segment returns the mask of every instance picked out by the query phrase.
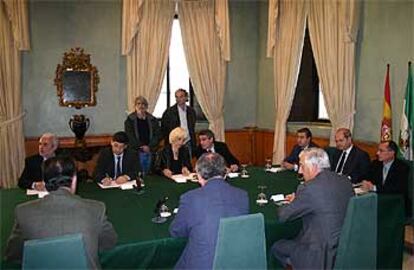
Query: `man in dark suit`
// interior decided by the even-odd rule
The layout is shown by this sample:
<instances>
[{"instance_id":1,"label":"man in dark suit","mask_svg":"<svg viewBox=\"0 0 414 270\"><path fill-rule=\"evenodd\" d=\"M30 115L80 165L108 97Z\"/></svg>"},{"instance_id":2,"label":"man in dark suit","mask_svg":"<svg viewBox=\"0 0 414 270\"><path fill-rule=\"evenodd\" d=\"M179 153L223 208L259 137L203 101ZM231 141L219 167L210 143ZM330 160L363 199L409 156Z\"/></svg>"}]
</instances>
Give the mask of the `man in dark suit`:
<instances>
[{"instance_id":1,"label":"man in dark suit","mask_svg":"<svg viewBox=\"0 0 414 270\"><path fill-rule=\"evenodd\" d=\"M370 163L370 159L368 153L362 150L356 146L352 144L352 136L350 130L345 128L341 128L337 130L335 135L336 149L333 154L332 159L332 164L331 169L339 174L345 175L350 179L352 183L358 183L365 179L367 173L369 169Z\"/></svg>"},{"instance_id":2,"label":"man in dark suit","mask_svg":"<svg viewBox=\"0 0 414 270\"><path fill-rule=\"evenodd\" d=\"M309 147L317 147L317 145L312 142L312 135L311 131L307 128L302 128L298 130L297 131L297 143L292 150L289 156L286 157L282 163L281 166L286 169L291 170L298 171L299 155L301 151Z\"/></svg>"},{"instance_id":3,"label":"man in dark suit","mask_svg":"<svg viewBox=\"0 0 414 270\"><path fill-rule=\"evenodd\" d=\"M393 141L386 141L381 143L378 145L377 160L372 161L370 168L367 175L367 180L362 181L363 187L367 190L374 191L385 194L400 194L404 196L405 201L406 213L410 215L411 209L411 204L408 198L408 186L409 166L405 163L396 157L398 150L397 144Z\"/></svg>"},{"instance_id":4,"label":"man in dark suit","mask_svg":"<svg viewBox=\"0 0 414 270\"><path fill-rule=\"evenodd\" d=\"M54 134L50 133L45 133L40 137L38 149L39 153L35 155L25 158L25 166L23 171L18 181L18 186L23 189L33 189L41 191L45 191L45 184L43 180L41 166L44 160L55 156L55 152L58 146L58 138Z\"/></svg>"},{"instance_id":5,"label":"man in dark suit","mask_svg":"<svg viewBox=\"0 0 414 270\"><path fill-rule=\"evenodd\" d=\"M228 171L234 172L238 171L240 163L234 155L230 151L226 144L222 142L215 141L215 137L213 132L208 129L204 129L206 130L201 130L198 134L199 140L199 144L195 152L195 155L198 159L202 154L210 152L220 154L225 160L227 164Z\"/></svg>"},{"instance_id":6,"label":"man in dark suit","mask_svg":"<svg viewBox=\"0 0 414 270\"><path fill-rule=\"evenodd\" d=\"M292 220L302 218L303 224L302 229L296 238L291 240L280 240L275 243L272 248L272 253L285 267L290 263L294 269L328 269L332 268L340 235L346 212L349 199L354 195L351 183L345 176L341 176L329 170L330 166L328 156L324 150L317 148L307 148L300 153L300 166L299 173L303 174L305 183L298 186L296 194L287 195L286 199L291 203L279 209L278 214L279 220L283 222Z\"/></svg>"},{"instance_id":7,"label":"man in dark suit","mask_svg":"<svg viewBox=\"0 0 414 270\"><path fill-rule=\"evenodd\" d=\"M188 94L186 90L182 89L179 89L175 92L176 104L170 107L163 113L161 121L161 127L163 135L165 139L165 144L169 144L169 134L174 128L179 127L183 128L186 132L186 139L185 143L190 151L190 157L192 151L196 146L195 134L196 114L193 108L185 104L188 100Z\"/></svg>"},{"instance_id":8,"label":"man in dark suit","mask_svg":"<svg viewBox=\"0 0 414 270\"><path fill-rule=\"evenodd\" d=\"M107 220L105 212L105 205L101 202L91 200L83 199L75 195L77 179L75 165L73 160L67 157L53 157L45 161L43 165L44 169L44 179L49 195L41 199L24 203L17 206L15 210L15 224L8 241L5 256L6 260L21 260L23 251L24 241L34 239L38 239L61 236L69 234L82 233L88 264L90 269L95 269L100 267L98 256L98 250L108 249L114 246L117 240L117 235L113 228L111 223Z\"/></svg>"},{"instance_id":9,"label":"man in dark suit","mask_svg":"<svg viewBox=\"0 0 414 270\"><path fill-rule=\"evenodd\" d=\"M95 170L94 177L96 181L101 183L104 185L111 185L112 181L115 181L119 185L131 180L136 179L137 175L140 170L140 166L138 154L134 151L127 148L128 142L128 138L126 132L121 131L114 134L111 141L111 147L105 148L101 151L99 156Z\"/></svg>"},{"instance_id":10,"label":"man in dark suit","mask_svg":"<svg viewBox=\"0 0 414 270\"><path fill-rule=\"evenodd\" d=\"M183 194L180 198L180 203L177 215L170 226L170 234L174 237L188 237L187 244L179 260L175 266L178 269L211 269L214 257L220 218L249 214L249 205L248 196L246 192L240 189L233 187L224 180L226 172L225 160L218 153L208 153L201 156L196 163L196 169L201 187Z\"/></svg>"}]
</instances>

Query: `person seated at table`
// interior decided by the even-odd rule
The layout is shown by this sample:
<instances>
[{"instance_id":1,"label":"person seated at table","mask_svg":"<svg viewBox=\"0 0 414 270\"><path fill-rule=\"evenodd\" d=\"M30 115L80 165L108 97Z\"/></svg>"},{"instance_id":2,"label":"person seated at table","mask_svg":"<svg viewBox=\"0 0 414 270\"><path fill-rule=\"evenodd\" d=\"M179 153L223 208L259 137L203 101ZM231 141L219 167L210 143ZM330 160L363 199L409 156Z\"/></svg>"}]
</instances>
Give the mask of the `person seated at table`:
<instances>
[{"instance_id":1,"label":"person seated at table","mask_svg":"<svg viewBox=\"0 0 414 270\"><path fill-rule=\"evenodd\" d=\"M158 120L151 114L147 111L148 107L148 102L142 95L135 98L135 112L129 114L124 123L124 128L129 140L128 147L135 150L139 153L140 164L144 174L146 174L150 171L153 154L156 153L159 143L162 137L161 130Z\"/></svg>"},{"instance_id":2,"label":"person seated at table","mask_svg":"<svg viewBox=\"0 0 414 270\"><path fill-rule=\"evenodd\" d=\"M295 269L331 269L336 254L336 250L345 216L349 199L354 195L352 184L345 176L341 176L334 172L330 171L330 165L328 156L326 152L319 148L308 148L303 150L299 156L300 160L299 173L303 173L304 184L299 185L295 193L285 196L289 204L278 209L278 217L279 221L284 222L301 218L303 223L302 229L296 238L287 240L283 239L276 242L272 247L272 254L281 262L284 267L290 265Z\"/></svg>"},{"instance_id":3,"label":"person seated at table","mask_svg":"<svg viewBox=\"0 0 414 270\"><path fill-rule=\"evenodd\" d=\"M140 166L138 154L133 150L128 148L128 137L126 133L122 131L119 131L114 134L111 140L111 146L101 150L94 173L96 181L101 183L104 185L111 185L113 181L117 184L122 184L136 178L140 170Z\"/></svg>"},{"instance_id":4,"label":"person seated at table","mask_svg":"<svg viewBox=\"0 0 414 270\"><path fill-rule=\"evenodd\" d=\"M184 129L177 127L170 132L169 136L169 140L170 144L165 145L163 149L158 153L157 161L157 165L158 169L165 177L170 178L174 175L177 174L189 175L192 169L191 161L189 155L189 151L184 143L186 138L186 133Z\"/></svg>"},{"instance_id":5,"label":"person seated at table","mask_svg":"<svg viewBox=\"0 0 414 270\"><path fill-rule=\"evenodd\" d=\"M297 129L297 133L296 140L297 138L297 143L293 148L289 156L287 156L284 160L281 165L284 168L290 170L298 171L299 155L301 151L310 147L317 147L317 145L312 142L312 135L311 131L307 128L302 128L298 130Z\"/></svg>"},{"instance_id":6,"label":"person seated at table","mask_svg":"<svg viewBox=\"0 0 414 270\"><path fill-rule=\"evenodd\" d=\"M408 188L409 166L401 160L396 157L398 150L398 145L393 141L385 141L378 144L377 159L371 162L371 165L367 175L367 179L361 182L363 189L384 194L400 194L404 196L406 214L410 216L411 210L411 204L408 195Z\"/></svg>"},{"instance_id":7,"label":"person seated at table","mask_svg":"<svg viewBox=\"0 0 414 270\"><path fill-rule=\"evenodd\" d=\"M370 164L370 159L368 153L353 144L352 139L352 135L349 129L345 128L339 128L336 132L335 136L336 148L333 153L332 158L332 164L331 169L336 172L340 174L345 175L350 179L352 183L358 183L362 181L366 175L368 171Z\"/></svg>"},{"instance_id":8,"label":"person seated at table","mask_svg":"<svg viewBox=\"0 0 414 270\"><path fill-rule=\"evenodd\" d=\"M55 152L58 147L58 138L54 134L50 133L45 133L40 137L39 141L38 150L38 154L25 158L25 166L23 171L18 181L18 186L23 189L34 189L40 191L45 191L45 184L43 180L41 167L43 162L48 159L55 156Z\"/></svg>"},{"instance_id":9,"label":"person seated at table","mask_svg":"<svg viewBox=\"0 0 414 270\"><path fill-rule=\"evenodd\" d=\"M210 129L201 130L198 134L199 144L195 152L195 155L198 159L202 154L210 152L214 153L218 153L225 159L227 166L228 171L233 172L238 171L240 164L238 160L230 151L227 145L223 142L216 141L214 133Z\"/></svg>"},{"instance_id":10,"label":"person seated at table","mask_svg":"<svg viewBox=\"0 0 414 270\"><path fill-rule=\"evenodd\" d=\"M87 199L83 199L75 195L77 180L75 164L71 158L60 156L48 159L44 162L43 167L45 185L50 194L44 197L44 198L20 204L15 209L15 223L7 244L5 255L5 260L16 261L21 260L24 246L24 241L29 240L60 236L77 233L81 233L84 241L88 265L90 269L96 269L100 267L98 256L98 250L108 249L113 247L116 243L117 239L117 234L112 225L107 219L105 212L105 204L98 201Z\"/></svg>"},{"instance_id":11,"label":"person seated at table","mask_svg":"<svg viewBox=\"0 0 414 270\"><path fill-rule=\"evenodd\" d=\"M169 229L171 236L176 237L188 237L187 244L180 258L174 267L177 269L212 269L215 252L219 224L220 218L244 215L249 213L249 201L247 192L238 188L232 187L229 183L224 180L226 173L226 164L224 158L217 153L206 153L199 158L196 164L196 171L198 175L198 181L201 187L187 192L181 195L178 212Z\"/></svg>"}]
</instances>

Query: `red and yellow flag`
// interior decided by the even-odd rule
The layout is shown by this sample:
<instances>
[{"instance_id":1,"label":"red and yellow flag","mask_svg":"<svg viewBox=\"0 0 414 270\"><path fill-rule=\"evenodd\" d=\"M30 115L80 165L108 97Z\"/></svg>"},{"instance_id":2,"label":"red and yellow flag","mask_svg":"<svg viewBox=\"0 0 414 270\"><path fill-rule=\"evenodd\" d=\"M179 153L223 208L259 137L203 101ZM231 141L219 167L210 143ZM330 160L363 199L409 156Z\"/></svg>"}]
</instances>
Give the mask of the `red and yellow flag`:
<instances>
[{"instance_id":1,"label":"red and yellow flag","mask_svg":"<svg viewBox=\"0 0 414 270\"><path fill-rule=\"evenodd\" d=\"M381 141L388 141L392 140L392 120L391 99L390 91L389 74L389 64L387 64L387 70L385 82L384 93L383 113L383 117L381 125Z\"/></svg>"}]
</instances>

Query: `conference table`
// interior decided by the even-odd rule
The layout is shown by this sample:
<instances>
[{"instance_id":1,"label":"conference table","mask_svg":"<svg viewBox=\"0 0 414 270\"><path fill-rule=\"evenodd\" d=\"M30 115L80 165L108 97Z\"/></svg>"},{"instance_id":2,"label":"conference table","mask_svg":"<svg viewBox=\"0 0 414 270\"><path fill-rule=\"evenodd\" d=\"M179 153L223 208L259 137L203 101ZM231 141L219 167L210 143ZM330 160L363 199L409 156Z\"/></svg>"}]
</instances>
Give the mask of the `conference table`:
<instances>
[{"instance_id":1,"label":"conference table","mask_svg":"<svg viewBox=\"0 0 414 270\"><path fill-rule=\"evenodd\" d=\"M105 269L146 269L173 268L186 244L186 238L173 238L169 236L168 228L174 216L173 214L164 224L156 224L151 221L155 214L155 206L160 199L168 197L166 204L171 211L178 206L180 195L189 190L199 187L197 183L187 181L187 183L178 183L160 176L145 176L145 186L142 194L133 190L109 189L102 189L95 183L78 183L78 193L81 197L105 202L108 216L118 234L118 242L115 248L100 253L101 266ZM263 168L253 167L248 167L250 178L237 177L226 180L231 184L247 191L249 195L251 213L262 212L265 218L268 269L280 269L281 265L270 255L270 246L279 239L295 237L301 228L301 219L285 223L280 223L277 218L277 206L271 202L263 206L256 204L257 195L261 190L258 186L266 186L264 190L268 197L273 194L287 194L295 191L297 186L300 182L295 173L288 171L276 173L267 173ZM401 198L397 196L379 196L378 227L378 268L401 268L403 241L403 225L398 210L403 204ZM26 195L25 191L18 189L10 189L8 190L0 190L1 210L1 254L4 255L4 249L14 221L14 207L18 204L29 200L36 199L36 197ZM19 268L19 264L2 261L2 268Z\"/></svg>"}]
</instances>

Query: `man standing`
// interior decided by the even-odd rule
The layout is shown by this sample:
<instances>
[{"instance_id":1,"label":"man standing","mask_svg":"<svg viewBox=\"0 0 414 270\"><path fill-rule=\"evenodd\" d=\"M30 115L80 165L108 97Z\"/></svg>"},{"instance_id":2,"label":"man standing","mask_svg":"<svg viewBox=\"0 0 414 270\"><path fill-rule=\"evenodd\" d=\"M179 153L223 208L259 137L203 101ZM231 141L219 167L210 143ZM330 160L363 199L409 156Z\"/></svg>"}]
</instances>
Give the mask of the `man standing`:
<instances>
[{"instance_id":1,"label":"man standing","mask_svg":"<svg viewBox=\"0 0 414 270\"><path fill-rule=\"evenodd\" d=\"M39 140L39 144L38 148L39 154L34 155L26 158L25 161L25 166L23 171L20 177L18 182L18 186L23 189L33 189L41 191L45 191L45 184L43 180L41 167L43 162L48 159L55 156L55 152L58 146L58 139L54 134L50 133L46 133L41 136Z\"/></svg>"},{"instance_id":2,"label":"man standing","mask_svg":"<svg viewBox=\"0 0 414 270\"><path fill-rule=\"evenodd\" d=\"M303 228L295 239L291 240L280 240L275 243L272 248L272 252L277 259L285 266L291 264L294 269L328 269L332 268L338 242L345 216L349 199L353 196L353 191L351 183L345 176L341 176L329 170L330 166L328 156L324 150L317 148L307 148L300 153L300 166L299 173L302 173L305 183L298 186L296 193L285 197L291 203L279 209L278 215L279 220L283 222L301 218L303 222Z\"/></svg>"},{"instance_id":3,"label":"man standing","mask_svg":"<svg viewBox=\"0 0 414 270\"><path fill-rule=\"evenodd\" d=\"M409 166L399 159L395 158L398 151L398 145L393 141L386 141L381 143L378 145L377 160L372 161L369 171L367 175L367 180L362 181L363 187L367 190L374 191L385 194L400 194L404 196L405 202L406 212L408 215L411 211L411 204L408 198L408 186Z\"/></svg>"},{"instance_id":4,"label":"man standing","mask_svg":"<svg viewBox=\"0 0 414 270\"><path fill-rule=\"evenodd\" d=\"M183 194L180 198L179 212L170 226L170 234L174 237L188 237L187 244L179 260L175 266L178 269L211 269L213 264L219 224L221 218L249 214L249 205L248 196L246 192L240 189L233 187L224 180L226 172L225 160L218 153L208 153L201 156L196 163L196 170L201 187Z\"/></svg>"},{"instance_id":5,"label":"man standing","mask_svg":"<svg viewBox=\"0 0 414 270\"><path fill-rule=\"evenodd\" d=\"M230 151L226 144L222 142L215 141L215 137L213 132L208 129L204 129L206 130L201 130L198 134L199 140L199 144L195 152L195 156L198 158L205 153L217 153L221 155L225 159L227 166L228 171L234 172L238 171L240 163L239 162Z\"/></svg>"},{"instance_id":6,"label":"man standing","mask_svg":"<svg viewBox=\"0 0 414 270\"><path fill-rule=\"evenodd\" d=\"M284 159L281 166L286 169L291 170L298 171L299 155L301 151L308 148L309 147L318 147L312 141L312 135L311 131L307 128L302 128L298 130L297 131L297 143L292 150L289 156Z\"/></svg>"},{"instance_id":7,"label":"man standing","mask_svg":"<svg viewBox=\"0 0 414 270\"><path fill-rule=\"evenodd\" d=\"M370 161L368 153L362 150L353 144L352 140L352 136L350 130L345 128L341 128L337 130L335 135L336 149L333 155L332 159L333 163L332 164L331 169L339 174L345 175L350 179L352 183L358 183L362 181L366 175L369 169Z\"/></svg>"},{"instance_id":8,"label":"man standing","mask_svg":"<svg viewBox=\"0 0 414 270\"><path fill-rule=\"evenodd\" d=\"M43 165L44 177L46 188L50 193L44 198L24 203L17 206L15 210L15 224L8 241L5 256L7 260L21 260L23 251L24 241L28 240L62 236L67 234L82 233L88 264L90 269L95 269L100 267L98 256L98 250L108 249L114 246L117 240L117 235L113 228L111 223L107 220L105 212L105 205L101 202L91 200L83 199L75 195L77 181L75 165L73 160L67 157L53 157L45 161Z\"/></svg>"},{"instance_id":9,"label":"man standing","mask_svg":"<svg viewBox=\"0 0 414 270\"><path fill-rule=\"evenodd\" d=\"M196 147L195 134L196 114L193 108L185 104L188 100L188 94L186 90L182 89L179 89L175 92L176 104L170 107L163 113L161 121L161 127L163 135L165 139L165 144L168 144L169 142L168 138L170 133L174 128L179 127L183 128L186 132L186 139L185 143L190 151L190 155L192 151Z\"/></svg>"},{"instance_id":10,"label":"man standing","mask_svg":"<svg viewBox=\"0 0 414 270\"><path fill-rule=\"evenodd\" d=\"M140 167L138 155L135 151L127 148L128 142L128 138L125 132L120 131L114 134L111 141L111 147L105 148L100 152L94 175L95 180L105 185L110 185L114 181L119 185L136 178L139 171L140 171Z\"/></svg>"}]
</instances>

